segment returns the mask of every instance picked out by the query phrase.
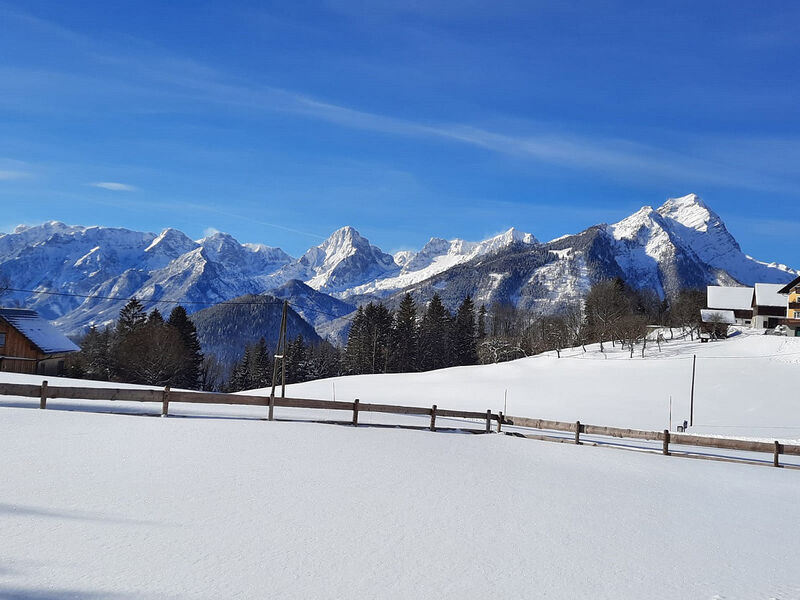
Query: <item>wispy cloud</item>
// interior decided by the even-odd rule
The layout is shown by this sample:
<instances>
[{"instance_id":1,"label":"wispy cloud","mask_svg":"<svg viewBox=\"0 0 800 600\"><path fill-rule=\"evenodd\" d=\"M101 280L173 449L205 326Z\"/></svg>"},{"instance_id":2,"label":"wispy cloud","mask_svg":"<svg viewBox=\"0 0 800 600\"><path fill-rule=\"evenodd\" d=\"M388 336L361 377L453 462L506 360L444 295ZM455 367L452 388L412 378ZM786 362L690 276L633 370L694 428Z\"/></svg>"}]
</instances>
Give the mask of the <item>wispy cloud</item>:
<instances>
[{"instance_id":1,"label":"wispy cloud","mask_svg":"<svg viewBox=\"0 0 800 600\"><path fill-rule=\"evenodd\" d=\"M31 176L31 173L25 171L5 169L0 169L0 181L5 180L14 180L23 179Z\"/></svg>"},{"instance_id":2,"label":"wispy cloud","mask_svg":"<svg viewBox=\"0 0 800 600\"><path fill-rule=\"evenodd\" d=\"M91 186L104 189L112 191L132 192L138 190L138 188L132 185L127 184L118 182L95 182L87 184Z\"/></svg>"},{"instance_id":3,"label":"wispy cloud","mask_svg":"<svg viewBox=\"0 0 800 600\"><path fill-rule=\"evenodd\" d=\"M24 22L81 47L90 60L115 68L117 83L137 89L141 98L147 95L228 107L229 109L288 113L345 127L378 133L469 146L516 159L595 173L618 180L658 179L684 182L689 185L706 183L759 190L784 191L797 189L792 169L777 171L752 165L743 169L727 157L710 155L698 139L694 147L685 145L676 150L664 145L658 146L623 137L605 137L587 133L566 132L562 125L525 123L522 127L497 128L461 123L441 123L401 118L323 101L299 92L234 79L215 69L197 61L171 57L142 42L139 52L121 55L88 37L47 21L18 13L12 13ZM135 191L133 185L111 182L97 182L89 185L115 191ZM88 82L76 74L60 74L56 80L65 86L64 77L74 77L82 83L73 87L84 91ZM54 84L52 74L40 72L36 85ZM102 87L109 90L109 81L103 80ZM446 9L452 3L444 2L442 6ZM145 104L137 100L140 109Z\"/></svg>"}]
</instances>

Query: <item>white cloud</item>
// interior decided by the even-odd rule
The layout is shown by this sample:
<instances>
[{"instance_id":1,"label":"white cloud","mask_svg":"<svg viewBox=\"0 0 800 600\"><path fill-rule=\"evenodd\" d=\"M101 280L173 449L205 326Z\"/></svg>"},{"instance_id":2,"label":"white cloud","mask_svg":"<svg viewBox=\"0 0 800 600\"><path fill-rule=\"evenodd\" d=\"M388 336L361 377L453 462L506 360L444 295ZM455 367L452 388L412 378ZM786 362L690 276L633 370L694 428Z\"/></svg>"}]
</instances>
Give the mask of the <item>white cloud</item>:
<instances>
[{"instance_id":1,"label":"white cloud","mask_svg":"<svg viewBox=\"0 0 800 600\"><path fill-rule=\"evenodd\" d=\"M221 232L217 229L213 227L207 227L203 232L204 237L210 237L216 234L220 233Z\"/></svg>"},{"instance_id":2,"label":"white cloud","mask_svg":"<svg viewBox=\"0 0 800 600\"><path fill-rule=\"evenodd\" d=\"M21 179L25 178L30 177L30 173L18 170L0 169L0 180L12 180Z\"/></svg>"},{"instance_id":3,"label":"white cloud","mask_svg":"<svg viewBox=\"0 0 800 600\"><path fill-rule=\"evenodd\" d=\"M105 189L112 191L122 191L127 192L138 191L136 187L128 184L117 182L95 182L87 184L94 187Z\"/></svg>"}]
</instances>

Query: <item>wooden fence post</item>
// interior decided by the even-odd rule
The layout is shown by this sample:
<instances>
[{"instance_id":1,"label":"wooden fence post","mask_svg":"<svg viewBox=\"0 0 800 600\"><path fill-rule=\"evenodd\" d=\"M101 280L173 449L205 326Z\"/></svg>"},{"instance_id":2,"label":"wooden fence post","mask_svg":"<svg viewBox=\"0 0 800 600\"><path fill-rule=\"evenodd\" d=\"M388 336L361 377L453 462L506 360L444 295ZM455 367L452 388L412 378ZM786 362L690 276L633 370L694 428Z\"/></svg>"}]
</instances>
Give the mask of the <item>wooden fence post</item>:
<instances>
[{"instance_id":1,"label":"wooden fence post","mask_svg":"<svg viewBox=\"0 0 800 600\"><path fill-rule=\"evenodd\" d=\"M434 404L432 407L431 412L430 430L435 432L436 430L435 424L436 416L437 405Z\"/></svg>"},{"instance_id":2,"label":"wooden fence post","mask_svg":"<svg viewBox=\"0 0 800 600\"><path fill-rule=\"evenodd\" d=\"M162 408L161 417L167 417L168 415L169 401L170 387L168 384L163 391L162 400Z\"/></svg>"},{"instance_id":3,"label":"wooden fence post","mask_svg":"<svg viewBox=\"0 0 800 600\"><path fill-rule=\"evenodd\" d=\"M46 409L47 394L48 384L47 380L43 380L41 385L40 402L40 409Z\"/></svg>"},{"instance_id":4,"label":"wooden fence post","mask_svg":"<svg viewBox=\"0 0 800 600\"><path fill-rule=\"evenodd\" d=\"M268 420L271 421L274 419L274 402L275 400L274 391L272 392L269 399L268 416Z\"/></svg>"},{"instance_id":5,"label":"wooden fence post","mask_svg":"<svg viewBox=\"0 0 800 600\"><path fill-rule=\"evenodd\" d=\"M487 410L486 421L486 433L490 433L491 431L491 409Z\"/></svg>"},{"instance_id":6,"label":"wooden fence post","mask_svg":"<svg viewBox=\"0 0 800 600\"><path fill-rule=\"evenodd\" d=\"M355 399L354 403L353 404L353 426L358 426L358 421L359 403L359 399Z\"/></svg>"},{"instance_id":7,"label":"wooden fence post","mask_svg":"<svg viewBox=\"0 0 800 600\"><path fill-rule=\"evenodd\" d=\"M498 413L497 433L501 433L501 426L503 419L503 415L502 411Z\"/></svg>"},{"instance_id":8,"label":"wooden fence post","mask_svg":"<svg viewBox=\"0 0 800 600\"><path fill-rule=\"evenodd\" d=\"M581 444L580 439L581 424L580 421L576 421L575 428L575 437L574 442L577 446Z\"/></svg>"},{"instance_id":9,"label":"wooden fence post","mask_svg":"<svg viewBox=\"0 0 800 600\"><path fill-rule=\"evenodd\" d=\"M773 466L776 467L780 467L779 458L781 451L780 443L776 440L774 443L774 449Z\"/></svg>"},{"instance_id":10,"label":"wooden fence post","mask_svg":"<svg viewBox=\"0 0 800 600\"><path fill-rule=\"evenodd\" d=\"M663 454L668 456L670 455L669 448L670 438L670 434L669 430L664 430L664 435L662 452Z\"/></svg>"}]
</instances>

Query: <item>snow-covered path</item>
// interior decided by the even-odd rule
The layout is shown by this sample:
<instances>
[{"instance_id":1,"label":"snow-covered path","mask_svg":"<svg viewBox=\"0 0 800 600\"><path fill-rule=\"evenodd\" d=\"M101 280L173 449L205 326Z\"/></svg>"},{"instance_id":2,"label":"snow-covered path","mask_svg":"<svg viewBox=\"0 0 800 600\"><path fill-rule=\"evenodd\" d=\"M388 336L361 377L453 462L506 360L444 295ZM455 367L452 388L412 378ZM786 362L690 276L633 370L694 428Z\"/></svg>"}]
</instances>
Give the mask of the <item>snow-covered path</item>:
<instances>
[{"instance_id":1,"label":"snow-covered path","mask_svg":"<svg viewBox=\"0 0 800 600\"><path fill-rule=\"evenodd\" d=\"M722 463L692 461L492 436L484 436L225 419L168 419L0 407L0 451L3 457L0 522L0 598L487 598L800 598L800 503L800 479L795 472Z\"/></svg>"}]
</instances>

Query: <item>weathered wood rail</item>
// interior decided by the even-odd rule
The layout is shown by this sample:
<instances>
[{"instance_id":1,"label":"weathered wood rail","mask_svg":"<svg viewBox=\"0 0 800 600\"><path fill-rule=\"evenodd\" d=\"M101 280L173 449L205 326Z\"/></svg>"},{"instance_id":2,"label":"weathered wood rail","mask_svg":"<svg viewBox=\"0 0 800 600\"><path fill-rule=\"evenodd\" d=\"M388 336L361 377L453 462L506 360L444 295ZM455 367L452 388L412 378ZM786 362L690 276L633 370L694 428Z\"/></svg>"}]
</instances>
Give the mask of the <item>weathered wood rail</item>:
<instances>
[{"instance_id":1,"label":"weathered wood rail","mask_svg":"<svg viewBox=\"0 0 800 600\"><path fill-rule=\"evenodd\" d=\"M430 429L436 431L436 417L471 419L485 421L485 432L491 432L491 422L499 422L500 415L490 411L481 412L441 409L434 405L430 408L415 406L364 403L357 399L352 402L314 399L290 398L223 393L172 390L168 387L161 389L126 389L104 388L64 387L50 386L46 380L41 385L0 383L0 395L36 398L40 399L40 408L46 409L48 399L158 403L162 405L161 416L169 416L169 404L178 403L223 404L234 405L294 408L349 411L353 412L353 424L358 425L358 412L370 412L403 415L418 415L431 417Z\"/></svg>"},{"instance_id":2,"label":"weathered wood rail","mask_svg":"<svg viewBox=\"0 0 800 600\"><path fill-rule=\"evenodd\" d=\"M770 442L703 436L681 433L674 433L667 430L661 431L652 431L591 425L578 422L566 422L508 416L502 416L502 424L542 430L556 431L575 434L575 443L580 443L580 434L663 442L662 454L670 454L670 445L708 447L729 450L773 454L774 465L779 467L779 455L800 456L800 445L783 444L777 441ZM547 437L545 434L538 437Z\"/></svg>"},{"instance_id":3,"label":"weathered wood rail","mask_svg":"<svg viewBox=\"0 0 800 600\"><path fill-rule=\"evenodd\" d=\"M484 412L441 409L434 405L430 408L416 406L364 403L357 399L351 402L314 399L286 398L237 394L172 390L168 387L161 389L129 389L52 386L45 380L41 385L0 383L0 395L38 398L40 409L46 409L48 399L63 399L155 403L162 404L161 416L168 416L170 403L220 404L269 407L272 420L272 407L347 411L352 412L352 424L357 426L360 411L401 415L430 416L430 431L437 431L436 418L455 418L476 420L486 423L481 431L489 433L495 421L499 433L503 425L539 430L540 434L524 434L528 438L581 444L581 434L649 441L662 441L662 454L671 455L670 446L688 446L773 454L773 466L780 467L780 455L800 456L800 445L704 436L682 433L673 433L667 430L653 431L601 426L575 422L568 422L510 416L488 410ZM575 439L556 436L549 432L573 433Z\"/></svg>"}]
</instances>

